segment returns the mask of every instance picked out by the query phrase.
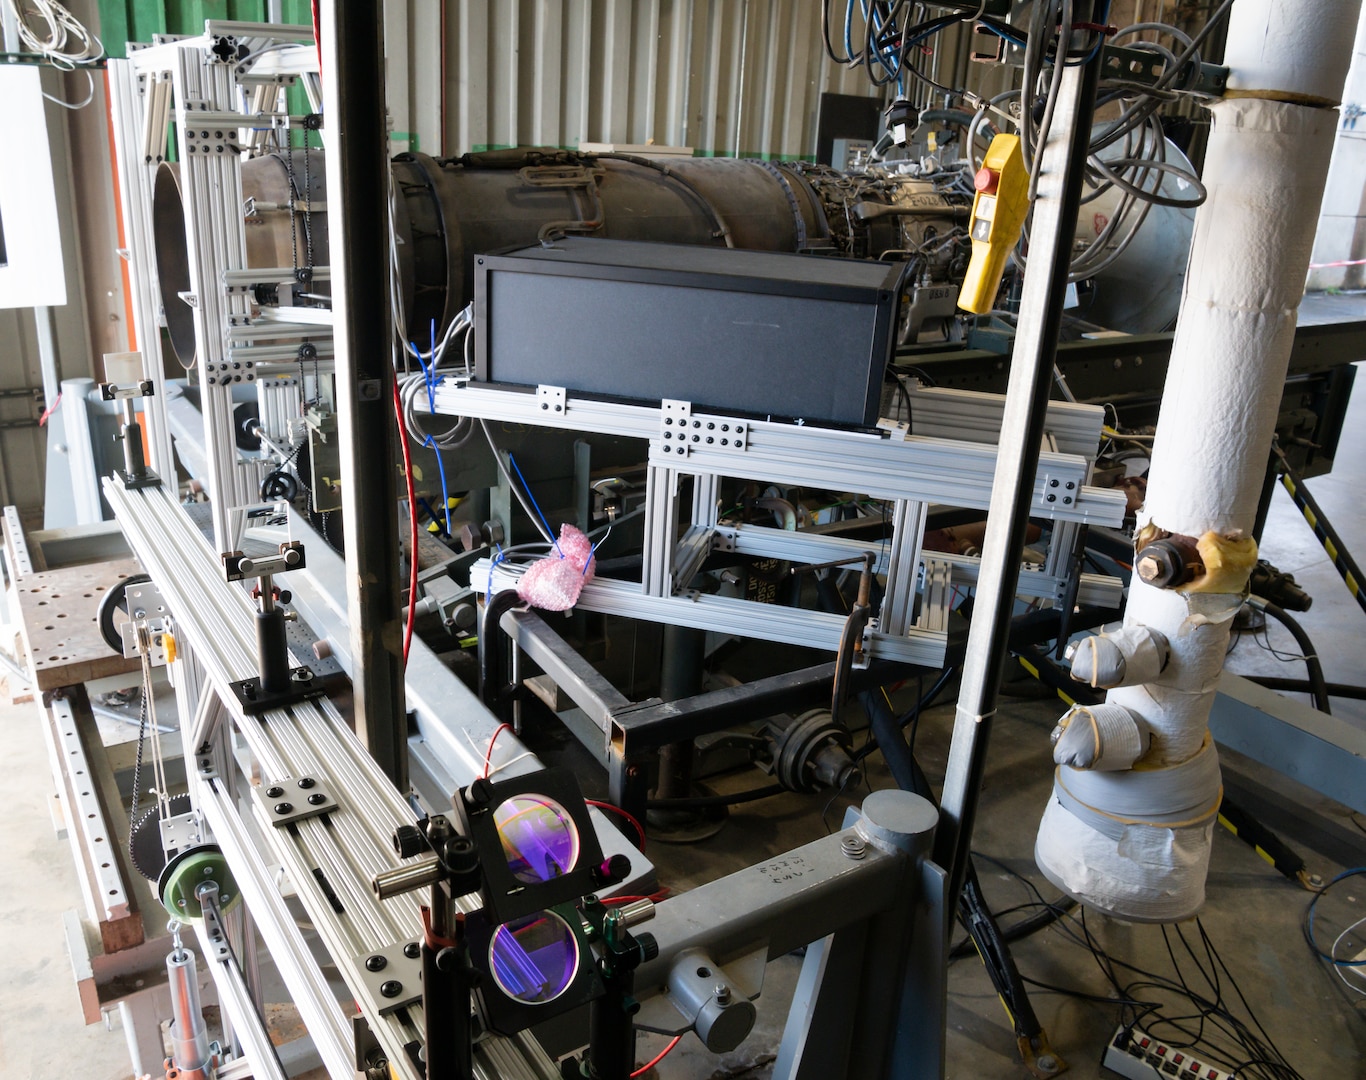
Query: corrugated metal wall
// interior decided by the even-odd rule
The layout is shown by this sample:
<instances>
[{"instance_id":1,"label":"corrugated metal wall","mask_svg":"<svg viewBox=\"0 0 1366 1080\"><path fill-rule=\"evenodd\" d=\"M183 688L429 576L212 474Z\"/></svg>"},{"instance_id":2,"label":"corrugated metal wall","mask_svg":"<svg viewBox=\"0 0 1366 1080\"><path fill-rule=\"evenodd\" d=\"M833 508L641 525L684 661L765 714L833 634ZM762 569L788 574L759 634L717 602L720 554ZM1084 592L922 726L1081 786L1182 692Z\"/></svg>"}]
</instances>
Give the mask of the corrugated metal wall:
<instances>
[{"instance_id":1,"label":"corrugated metal wall","mask_svg":"<svg viewBox=\"0 0 1366 1080\"><path fill-rule=\"evenodd\" d=\"M877 96L864 75L831 64L821 44L820 4L782 0L457 0L443 5L433 0L394 0L388 5L389 101L397 143L414 140L423 152L451 154L519 145L575 147L584 141L691 146L700 154L803 158L814 153L817 108L821 91Z\"/></svg>"}]
</instances>

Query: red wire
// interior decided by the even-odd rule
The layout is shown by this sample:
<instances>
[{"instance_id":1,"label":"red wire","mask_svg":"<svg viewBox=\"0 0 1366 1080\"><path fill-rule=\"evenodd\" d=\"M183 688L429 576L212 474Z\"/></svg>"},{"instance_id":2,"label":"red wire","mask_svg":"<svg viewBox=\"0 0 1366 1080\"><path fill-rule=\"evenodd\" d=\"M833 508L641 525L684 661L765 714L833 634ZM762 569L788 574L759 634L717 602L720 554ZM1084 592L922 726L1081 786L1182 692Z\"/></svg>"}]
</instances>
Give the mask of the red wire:
<instances>
[{"instance_id":1,"label":"red wire","mask_svg":"<svg viewBox=\"0 0 1366 1080\"><path fill-rule=\"evenodd\" d=\"M683 1037L681 1036L675 1036L657 1056L645 1065L630 1074L632 1080L641 1076L658 1064L667 1055L674 1049Z\"/></svg>"},{"instance_id":2,"label":"red wire","mask_svg":"<svg viewBox=\"0 0 1366 1080\"><path fill-rule=\"evenodd\" d=\"M648 896L615 896L601 899L601 903L605 906L611 906L635 902L648 899L655 903L659 903L668 898L670 894L669 888L663 888Z\"/></svg>"},{"instance_id":3,"label":"red wire","mask_svg":"<svg viewBox=\"0 0 1366 1080\"><path fill-rule=\"evenodd\" d=\"M415 620L417 597L419 565L418 560L418 516L409 443L406 435L400 391L396 378L393 387L394 405L404 465L410 522L410 593L403 647L403 659L405 667L408 659Z\"/></svg>"},{"instance_id":4,"label":"red wire","mask_svg":"<svg viewBox=\"0 0 1366 1080\"><path fill-rule=\"evenodd\" d=\"M628 821L635 831L639 839L639 850L644 852L646 844L646 835L644 827L638 819L623 809L612 804L595 800L585 799L586 804L617 814Z\"/></svg>"},{"instance_id":5,"label":"red wire","mask_svg":"<svg viewBox=\"0 0 1366 1080\"><path fill-rule=\"evenodd\" d=\"M496 741L500 734L505 730L511 731L513 726L507 723L502 723L495 731L489 743L484 764L483 777L488 778L491 766L491 758Z\"/></svg>"},{"instance_id":6,"label":"red wire","mask_svg":"<svg viewBox=\"0 0 1366 1080\"><path fill-rule=\"evenodd\" d=\"M313 33L315 41L315 47L317 51L319 64L319 74L320 80L322 73L322 57L320 31L320 13L318 0L311 0L311 10Z\"/></svg>"}]
</instances>

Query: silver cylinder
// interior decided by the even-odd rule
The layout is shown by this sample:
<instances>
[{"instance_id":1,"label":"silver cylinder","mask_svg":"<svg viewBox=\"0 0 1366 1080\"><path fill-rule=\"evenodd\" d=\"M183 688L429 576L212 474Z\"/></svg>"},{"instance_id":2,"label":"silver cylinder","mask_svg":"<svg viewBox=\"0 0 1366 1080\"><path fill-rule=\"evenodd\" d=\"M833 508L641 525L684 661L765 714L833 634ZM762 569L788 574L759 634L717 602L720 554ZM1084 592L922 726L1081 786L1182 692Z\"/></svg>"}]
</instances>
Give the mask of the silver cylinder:
<instances>
[{"instance_id":1,"label":"silver cylinder","mask_svg":"<svg viewBox=\"0 0 1366 1080\"><path fill-rule=\"evenodd\" d=\"M443 874L440 860L433 856L423 860L384 871L375 875L372 880L372 888L377 899L386 900L420 888L432 885L440 881Z\"/></svg>"},{"instance_id":2,"label":"silver cylinder","mask_svg":"<svg viewBox=\"0 0 1366 1080\"><path fill-rule=\"evenodd\" d=\"M173 1013L173 1022L170 1032L172 1043L172 1056L175 1066L187 1079L206 1074L210 1061L208 1032L203 1017L197 979L197 966L194 953L184 948L172 951L167 958L167 969Z\"/></svg>"}]
</instances>

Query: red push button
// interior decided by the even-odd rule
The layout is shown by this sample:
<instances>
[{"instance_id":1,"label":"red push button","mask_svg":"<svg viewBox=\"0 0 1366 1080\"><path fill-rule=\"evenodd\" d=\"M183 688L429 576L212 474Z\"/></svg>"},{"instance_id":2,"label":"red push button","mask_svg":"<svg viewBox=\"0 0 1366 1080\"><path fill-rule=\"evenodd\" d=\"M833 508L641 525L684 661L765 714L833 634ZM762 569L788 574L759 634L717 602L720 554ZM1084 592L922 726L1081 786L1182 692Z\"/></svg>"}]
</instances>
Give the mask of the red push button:
<instances>
[{"instance_id":1,"label":"red push button","mask_svg":"<svg viewBox=\"0 0 1366 1080\"><path fill-rule=\"evenodd\" d=\"M974 186L976 191L992 195L996 194L1000 177L999 173L984 167L976 172L974 179Z\"/></svg>"}]
</instances>

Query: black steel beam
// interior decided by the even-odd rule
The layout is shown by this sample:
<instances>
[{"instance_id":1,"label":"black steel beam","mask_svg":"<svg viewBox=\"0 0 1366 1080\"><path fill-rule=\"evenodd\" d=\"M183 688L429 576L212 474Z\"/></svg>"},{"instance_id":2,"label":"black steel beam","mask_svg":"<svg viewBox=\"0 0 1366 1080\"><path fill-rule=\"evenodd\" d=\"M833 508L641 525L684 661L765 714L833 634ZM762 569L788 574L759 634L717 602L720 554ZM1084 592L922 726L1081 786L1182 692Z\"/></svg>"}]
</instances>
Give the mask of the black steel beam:
<instances>
[{"instance_id":1,"label":"black steel beam","mask_svg":"<svg viewBox=\"0 0 1366 1080\"><path fill-rule=\"evenodd\" d=\"M388 220L388 156L383 58L383 12L380 0L357 0L342 11L339 0L323 0L320 6L322 75L327 103L325 130L332 277L338 428L341 450L341 478L356 731L375 760L401 790L407 787L406 730L402 661L395 441Z\"/></svg>"},{"instance_id":2,"label":"black steel beam","mask_svg":"<svg viewBox=\"0 0 1366 1080\"><path fill-rule=\"evenodd\" d=\"M1030 252L1004 410L998 456L957 712L943 790L934 856L947 873L949 902L956 904L969 866L969 850L991 728L1007 657L1025 534L1034 498L1033 488L1045 426L1075 229L1082 191L1100 64L1095 59L1063 72L1050 134L1038 153L1039 196L1034 205ZM1088 18L1091 4L1080 3L1077 18Z\"/></svg>"}]
</instances>

